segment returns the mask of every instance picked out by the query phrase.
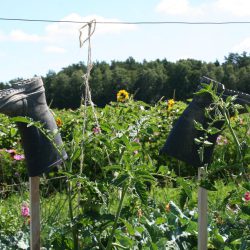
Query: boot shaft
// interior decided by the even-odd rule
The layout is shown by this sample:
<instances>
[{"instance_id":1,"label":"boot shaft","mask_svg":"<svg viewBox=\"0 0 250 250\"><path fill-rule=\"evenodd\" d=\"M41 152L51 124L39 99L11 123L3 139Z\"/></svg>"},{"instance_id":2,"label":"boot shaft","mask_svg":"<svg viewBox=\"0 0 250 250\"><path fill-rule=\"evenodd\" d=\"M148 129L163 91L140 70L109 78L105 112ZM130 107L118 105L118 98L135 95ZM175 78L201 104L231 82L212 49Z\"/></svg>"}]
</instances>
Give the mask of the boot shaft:
<instances>
[{"instance_id":1,"label":"boot shaft","mask_svg":"<svg viewBox=\"0 0 250 250\"><path fill-rule=\"evenodd\" d=\"M212 104L213 100L209 93L203 93L198 95L195 95L192 101L184 111L174 125L163 147L160 152L168 154L168 155L185 162L195 167L200 167L206 164L210 164L212 160L212 156L217 137L218 137L219 133L213 134L214 135L208 134L206 136L205 131L197 130L194 123L195 121L200 123L205 129L208 128L209 123L215 114L211 114L211 118L206 117L206 109ZM226 89L224 85L211 79L206 77L201 77L201 83L205 83L207 84L214 83L214 85L217 89L217 94L223 98L224 102L228 96L232 96L237 95L235 103L242 105L244 108L239 110L239 114L240 113L248 112L246 107L250 105L250 95L245 93L230 90ZM203 138L207 136L206 140L210 142L211 146L202 148L204 149L202 157L199 151L202 145L196 144L195 139ZM218 121L212 125L219 130L221 130L224 124L224 121ZM198 86L198 90L202 89L202 86Z\"/></svg>"},{"instance_id":2,"label":"boot shaft","mask_svg":"<svg viewBox=\"0 0 250 250\"><path fill-rule=\"evenodd\" d=\"M18 128L21 136L23 146L28 169L29 176L37 176L48 171L50 166L57 165L61 163L63 159L67 159L67 154L62 148L62 140L59 133L54 133L58 130L54 118L47 105L44 86L41 77L36 77L31 79L22 81L14 84L12 88L0 92L0 112L11 117L20 116L28 117L35 121L39 122L43 125L43 129L50 132L50 139L44 135L43 131L34 126L27 127L27 124L21 123L17 123Z\"/></svg>"}]
</instances>

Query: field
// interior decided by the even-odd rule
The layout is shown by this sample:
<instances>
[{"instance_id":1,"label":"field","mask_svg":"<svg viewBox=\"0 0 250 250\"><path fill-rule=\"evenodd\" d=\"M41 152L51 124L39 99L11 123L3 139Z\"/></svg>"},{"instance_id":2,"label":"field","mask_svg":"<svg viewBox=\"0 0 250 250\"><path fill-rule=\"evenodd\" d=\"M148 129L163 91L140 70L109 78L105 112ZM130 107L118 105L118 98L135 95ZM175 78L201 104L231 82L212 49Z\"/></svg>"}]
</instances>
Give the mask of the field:
<instances>
[{"instance_id":1,"label":"field","mask_svg":"<svg viewBox=\"0 0 250 250\"><path fill-rule=\"evenodd\" d=\"M197 191L200 184L209 190L208 237L209 249L250 249L250 149L250 122L249 113L224 117L226 123L215 147L212 164L207 168L207 176L201 181L197 181L197 169L182 162L159 153L173 125L188 104L171 100L165 101L161 100L154 105L149 105L124 96L125 100L121 99L102 108L81 107L77 110L53 110L69 159L60 167L41 177L41 199L42 245L45 249L141 249L145 250L170 249L197 249L198 220L197 207ZM22 209L29 207L28 179L19 134L14 122L1 115L0 130L1 155L0 160L0 249L29 249L29 214ZM217 104L226 109L237 108L232 99L222 103L218 98Z\"/></svg>"}]
</instances>

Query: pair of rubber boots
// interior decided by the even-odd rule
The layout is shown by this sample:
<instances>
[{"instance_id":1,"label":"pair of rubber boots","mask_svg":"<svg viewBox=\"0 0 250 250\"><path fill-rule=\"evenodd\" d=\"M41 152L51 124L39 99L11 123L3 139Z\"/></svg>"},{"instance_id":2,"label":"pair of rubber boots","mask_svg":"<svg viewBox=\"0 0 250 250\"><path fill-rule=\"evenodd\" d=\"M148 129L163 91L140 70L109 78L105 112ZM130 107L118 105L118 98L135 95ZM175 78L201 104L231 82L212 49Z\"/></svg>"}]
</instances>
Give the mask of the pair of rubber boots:
<instances>
[{"instance_id":1,"label":"pair of rubber boots","mask_svg":"<svg viewBox=\"0 0 250 250\"><path fill-rule=\"evenodd\" d=\"M195 139L204 138L205 132L201 130L197 130L195 126L195 121L200 123L206 129L211 121L211 118L206 117L206 109L213 103L212 96L208 93L200 93L202 94L195 95L192 101L184 111L174 125L166 141L164 146L159 153L164 153L177 159L185 162L190 165L194 167L201 167L210 164L212 160L212 156L216 142L218 135L219 137L220 132L215 134L207 134L208 138L206 140L212 144L210 146L204 147L203 157L200 157L200 154L198 152L201 146L195 142ZM224 85L211 79L206 77L201 77L201 83L212 84L216 91L216 95L221 96L224 101L230 96L237 96L234 102L235 104L239 104L243 106L243 108L239 110L239 113L243 113L247 111L246 107L250 105L250 95L245 93L235 91L226 89ZM221 130L224 124L224 121L217 121L214 125L217 129ZM199 91L203 88L201 84L198 88Z\"/></svg>"},{"instance_id":2,"label":"pair of rubber boots","mask_svg":"<svg viewBox=\"0 0 250 250\"><path fill-rule=\"evenodd\" d=\"M45 91L41 77L35 77L31 79L21 81L15 84L11 88L0 91L0 112L11 117L21 116L30 118L36 122L40 122L43 126L43 131L35 126L27 126L28 124L20 122L16 122L21 136L21 141L24 151L27 167L29 177L38 176L49 171L50 167L60 164L67 156L66 152L62 149L62 140L58 130L56 122L52 114L47 105L45 94ZM48 134L45 135L47 131L50 135L48 140Z\"/></svg>"}]
</instances>

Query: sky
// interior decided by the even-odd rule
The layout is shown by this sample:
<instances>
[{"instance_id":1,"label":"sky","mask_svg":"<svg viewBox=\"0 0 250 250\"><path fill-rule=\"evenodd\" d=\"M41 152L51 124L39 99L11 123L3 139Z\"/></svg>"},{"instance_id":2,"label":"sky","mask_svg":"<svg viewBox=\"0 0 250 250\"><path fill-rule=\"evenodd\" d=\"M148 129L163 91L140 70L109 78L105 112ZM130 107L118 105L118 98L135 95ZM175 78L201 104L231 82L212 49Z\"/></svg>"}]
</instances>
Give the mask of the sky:
<instances>
[{"instance_id":1,"label":"sky","mask_svg":"<svg viewBox=\"0 0 250 250\"><path fill-rule=\"evenodd\" d=\"M55 20L66 20L88 22L97 20L96 28L91 38L92 61L123 61L132 56L137 61L163 59L173 62L182 59L190 58L208 62L223 61L230 52L242 54L245 50L249 54L250 46L250 24L212 25L162 24L142 24L102 24L97 22L201 22L250 21L250 0L244 0L129 0L123 1L111 0L11 0L5 1L1 0L0 18L42 19ZM85 24L7 21L0 20L0 82L7 82L16 78L29 78L35 75L45 76L51 70L57 72L70 65L82 61L86 64L88 55L88 46L86 42L80 49L79 40L79 29ZM87 26L83 30L82 40L87 37Z\"/></svg>"}]
</instances>

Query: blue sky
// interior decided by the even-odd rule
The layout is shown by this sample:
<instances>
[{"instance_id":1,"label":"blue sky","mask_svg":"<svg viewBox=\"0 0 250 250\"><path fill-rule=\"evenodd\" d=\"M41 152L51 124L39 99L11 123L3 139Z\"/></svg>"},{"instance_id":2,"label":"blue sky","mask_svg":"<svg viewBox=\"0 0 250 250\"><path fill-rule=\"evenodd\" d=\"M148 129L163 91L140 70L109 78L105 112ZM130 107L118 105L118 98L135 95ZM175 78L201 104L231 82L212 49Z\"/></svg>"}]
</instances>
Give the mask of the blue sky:
<instances>
[{"instance_id":1,"label":"blue sky","mask_svg":"<svg viewBox=\"0 0 250 250\"><path fill-rule=\"evenodd\" d=\"M93 61L125 60L130 56L134 57L137 61L161 59L165 58L170 61L176 61L180 59L192 58L213 63L217 58L221 63L230 52L242 53L244 51L249 52L250 46L250 24L216 25L185 25L173 24L151 25L122 25L98 24L92 39L92 57ZM98 21L126 21L130 22L137 21L186 21L195 22L210 21L214 22L227 21L250 21L250 0L154 0L128 0L124 1L112 0L28 0L9 0L1 2L0 17L7 18L45 19L60 20L90 21L94 18ZM79 29L82 25L78 24L0 21L0 58L1 62L0 73L0 82L6 82L17 77L28 78L37 75L45 76L50 69L57 72L68 65L82 61L87 62L87 45L79 49Z\"/></svg>"}]
</instances>

